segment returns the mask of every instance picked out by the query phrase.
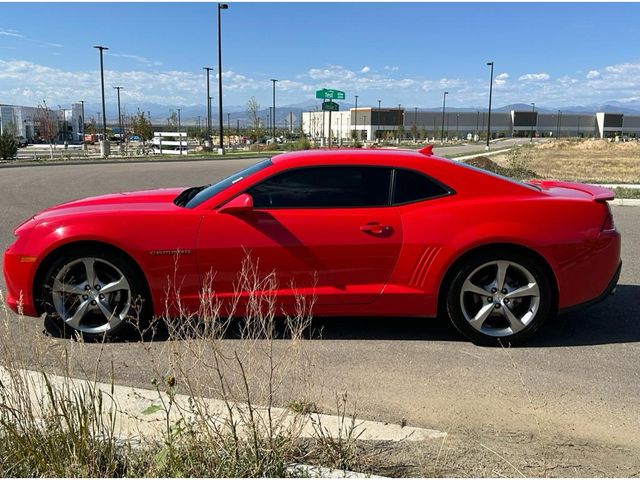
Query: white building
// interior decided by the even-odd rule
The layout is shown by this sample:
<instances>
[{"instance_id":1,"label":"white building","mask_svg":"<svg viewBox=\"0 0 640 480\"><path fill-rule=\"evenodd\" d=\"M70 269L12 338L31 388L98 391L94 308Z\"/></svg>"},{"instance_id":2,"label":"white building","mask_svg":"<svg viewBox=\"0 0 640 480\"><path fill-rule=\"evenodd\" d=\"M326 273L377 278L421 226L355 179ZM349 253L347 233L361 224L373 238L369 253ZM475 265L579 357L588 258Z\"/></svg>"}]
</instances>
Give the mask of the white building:
<instances>
[{"instance_id":1,"label":"white building","mask_svg":"<svg viewBox=\"0 0 640 480\"><path fill-rule=\"evenodd\" d=\"M42 120L44 109L36 107L0 104L0 134L7 128L15 129L16 136L25 138L29 143L41 139L42 129ZM81 142L84 134L84 125L82 115L82 107L81 103L75 103L69 108L49 108L48 114L57 134L55 141L60 142Z\"/></svg>"}]
</instances>

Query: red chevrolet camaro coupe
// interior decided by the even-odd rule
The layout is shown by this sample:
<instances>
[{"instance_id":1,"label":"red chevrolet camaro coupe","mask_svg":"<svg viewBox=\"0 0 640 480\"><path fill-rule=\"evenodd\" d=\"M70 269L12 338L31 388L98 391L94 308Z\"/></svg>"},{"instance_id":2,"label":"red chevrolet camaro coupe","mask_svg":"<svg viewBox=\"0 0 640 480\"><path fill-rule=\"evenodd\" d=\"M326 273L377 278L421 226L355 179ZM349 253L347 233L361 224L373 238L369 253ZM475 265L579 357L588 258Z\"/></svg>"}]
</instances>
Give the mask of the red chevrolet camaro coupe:
<instances>
[{"instance_id":1,"label":"red chevrolet camaro coupe","mask_svg":"<svg viewBox=\"0 0 640 480\"><path fill-rule=\"evenodd\" d=\"M249 251L262 273L275 272L278 281L277 302L281 312L294 308L297 294L315 296L314 316L448 316L461 333L478 344L513 343L528 337L559 311L601 300L614 290L620 271L620 240L607 201L613 199L612 191L588 185L551 181L521 183L433 155L429 146L420 151L347 150L296 152L265 159L217 183L204 186L113 194L74 201L43 210L15 230L16 239L3 256L9 307L35 317L47 312L52 319L87 336L116 333L133 316L173 315L174 301L167 301L170 280L179 284L180 303L185 311L198 312L205 279L211 277L215 300L223 304L238 296L234 292L243 260ZM136 300L142 300L142 308L135 308Z\"/></svg>"}]
</instances>

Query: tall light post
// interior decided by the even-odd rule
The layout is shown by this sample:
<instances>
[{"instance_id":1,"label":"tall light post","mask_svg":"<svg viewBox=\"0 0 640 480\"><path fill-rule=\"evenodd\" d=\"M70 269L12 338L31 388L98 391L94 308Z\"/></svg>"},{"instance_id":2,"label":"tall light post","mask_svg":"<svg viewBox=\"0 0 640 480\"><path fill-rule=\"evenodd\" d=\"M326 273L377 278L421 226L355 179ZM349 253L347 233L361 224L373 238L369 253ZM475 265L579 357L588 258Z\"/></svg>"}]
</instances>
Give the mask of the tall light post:
<instances>
[{"instance_id":1,"label":"tall light post","mask_svg":"<svg viewBox=\"0 0 640 480\"><path fill-rule=\"evenodd\" d=\"M272 102L273 106L272 111L272 137L274 142L275 142L276 134L276 85L277 79L271 79L272 85Z\"/></svg>"},{"instance_id":2,"label":"tall light post","mask_svg":"<svg viewBox=\"0 0 640 480\"><path fill-rule=\"evenodd\" d=\"M177 129L178 127L178 132L176 133L180 134L181 130L181 109L179 108L177 109L178 119L178 124ZM179 134L178 138L179 144L180 155L182 155L182 149L183 145L182 138Z\"/></svg>"},{"instance_id":3,"label":"tall light post","mask_svg":"<svg viewBox=\"0 0 640 480\"><path fill-rule=\"evenodd\" d=\"M556 138L558 138L560 137L561 119L562 112L559 110L558 109L557 126Z\"/></svg>"},{"instance_id":4,"label":"tall light post","mask_svg":"<svg viewBox=\"0 0 640 480\"><path fill-rule=\"evenodd\" d=\"M489 150L489 145L491 134L491 117L492 95L493 76L494 68L494 61L490 62L487 62L486 66L490 66L490 82L489 103L488 112L487 133L486 150Z\"/></svg>"},{"instance_id":5,"label":"tall light post","mask_svg":"<svg viewBox=\"0 0 640 480\"><path fill-rule=\"evenodd\" d=\"M380 129L381 105L381 100L378 100L378 104L377 121L377 127L376 138L377 140L381 132L380 133Z\"/></svg>"},{"instance_id":6,"label":"tall light post","mask_svg":"<svg viewBox=\"0 0 640 480\"><path fill-rule=\"evenodd\" d=\"M82 100L80 101L82 108L82 124L78 126L81 127L82 131L82 139L83 145L85 144L84 140L85 130L86 119L85 118L85 102L86 101Z\"/></svg>"},{"instance_id":7,"label":"tall light post","mask_svg":"<svg viewBox=\"0 0 640 480\"><path fill-rule=\"evenodd\" d=\"M532 112L534 115L532 115L532 121L530 137L530 143L532 143L533 139L533 123L535 115L535 101L531 103L532 107Z\"/></svg>"},{"instance_id":8,"label":"tall light post","mask_svg":"<svg viewBox=\"0 0 640 480\"><path fill-rule=\"evenodd\" d=\"M218 31L218 90L219 130L220 134L219 141L219 153L224 155L223 132L223 102L222 79L222 58L221 35L221 11L228 8L228 4L222 3L217 3Z\"/></svg>"},{"instance_id":9,"label":"tall light post","mask_svg":"<svg viewBox=\"0 0 640 480\"><path fill-rule=\"evenodd\" d=\"M206 103L207 107L207 119L206 126L207 138L207 142L209 142L211 138L211 106L210 85L210 81L209 77L210 75L210 71L213 70L211 67L202 67L206 72L206 81L207 99Z\"/></svg>"},{"instance_id":10,"label":"tall light post","mask_svg":"<svg viewBox=\"0 0 640 480\"><path fill-rule=\"evenodd\" d=\"M120 145L119 147L122 152L123 142L123 136L124 134L122 124L121 108L120 97L120 90L124 87L120 86L119 86L112 87L117 90L117 94L118 114L118 122L120 133Z\"/></svg>"},{"instance_id":11,"label":"tall light post","mask_svg":"<svg viewBox=\"0 0 640 480\"><path fill-rule=\"evenodd\" d=\"M357 141L359 136L358 133L358 128L357 130L358 122L357 116L358 110L358 95L355 95L355 124L354 128L355 132L355 141Z\"/></svg>"},{"instance_id":12,"label":"tall light post","mask_svg":"<svg viewBox=\"0 0 640 480\"><path fill-rule=\"evenodd\" d=\"M443 95L443 102L442 115L441 136L441 143L445 142L444 141L444 125L445 119L446 99L446 95L447 97L448 93L446 90Z\"/></svg>"},{"instance_id":13,"label":"tall light post","mask_svg":"<svg viewBox=\"0 0 640 480\"><path fill-rule=\"evenodd\" d=\"M108 47L98 45L93 47L99 50L100 73L101 79L101 89L102 107L103 129L103 141L106 141L106 111L105 102L104 81L103 58L103 51L108 49Z\"/></svg>"}]
</instances>

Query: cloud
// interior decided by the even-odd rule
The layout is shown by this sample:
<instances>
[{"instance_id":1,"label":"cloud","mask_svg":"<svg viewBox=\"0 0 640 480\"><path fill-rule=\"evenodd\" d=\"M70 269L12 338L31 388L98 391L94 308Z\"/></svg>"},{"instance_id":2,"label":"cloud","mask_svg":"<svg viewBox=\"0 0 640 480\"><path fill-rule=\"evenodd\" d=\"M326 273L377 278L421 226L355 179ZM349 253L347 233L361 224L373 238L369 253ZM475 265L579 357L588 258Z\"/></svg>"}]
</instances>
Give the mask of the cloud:
<instances>
[{"instance_id":1,"label":"cloud","mask_svg":"<svg viewBox=\"0 0 640 480\"><path fill-rule=\"evenodd\" d=\"M18 38L25 38L24 35L20 34L18 31L14 30L10 30L0 29L0 36L4 36Z\"/></svg>"},{"instance_id":2,"label":"cloud","mask_svg":"<svg viewBox=\"0 0 640 480\"><path fill-rule=\"evenodd\" d=\"M133 60L139 64L145 66L161 66L162 62L152 60L146 57L141 56L132 54L125 54L113 53L106 51L105 55L118 58L122 58L126 59ZM56 46L55 44L50 46Z\"/></svg>"},{"instance_id":3,"label":"cloud","mask_svg":"<svg viewBox=\"0 0 640 480\"><path fill-rule=\"evenodd\" d=\"M591 70L587 73L586 78L589 79L594 79L600 77L601 73L596 70Z\"/></svg>"},{"instance_id":4,"label":"cloud","mask_svg":"<svg viewBox=\"0 0 640 480\"><path fill-rule=\"evenodd\" d=\"M369 70L371 70L369 66L365 66L359 71L362 73L367 73L371 71Z\"/></svg>"},{"instance_id":5,"label":"cloud","mask_svg":"<svg viewBox=\"0 0 640 480\"><path fill-rule=\"evenodd\" d=\"M398 71L399 69L399 67L397 66L384 66L384 70L391 71Z\"/></svg>"},{"instance_id":6,"label":"cloud","mask_svg":"<svg viewBox=\"0 0 640 480\"><path fill-rule=\"evenodd\" d=\"M550 75L546 73L530 73L523 75L518 78L521 81L532 81L530 82L546 81L550 79Z\"/></svg>"},{"instance_id":7,"label":"cloud","mask_svg":"<svg viewBox=\"0 0 640 480\"><path fill-rule=\"evenodd\" d=\"M496 76L494 81L496 85L505 85L509 77L509 74L507 73L501 73Z\"/></svg>"}]
</instances>

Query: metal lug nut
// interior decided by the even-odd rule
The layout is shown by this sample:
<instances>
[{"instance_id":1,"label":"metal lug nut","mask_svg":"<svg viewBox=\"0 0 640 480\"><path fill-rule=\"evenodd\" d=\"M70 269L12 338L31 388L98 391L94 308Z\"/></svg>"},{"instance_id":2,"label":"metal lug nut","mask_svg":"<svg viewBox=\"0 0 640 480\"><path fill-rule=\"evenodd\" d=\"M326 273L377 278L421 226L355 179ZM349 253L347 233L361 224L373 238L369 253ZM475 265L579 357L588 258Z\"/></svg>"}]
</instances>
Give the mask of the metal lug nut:
<instances>
[{"instance_id":1,"label":"metal lug nut","mask_svg":"<svg viewBox=\"0 0 640 480\"><path fill-rule=\"evenodd\" d=\"M89 299L88 298L88 296L86 295L82 295L82 299L85 300Z\"/></svg>"},{"instance_id":2,"label":"metal lug nut","mask_svg":"<svg viewBox=\"0 0 640 480\"><path fill-rule=\"evenodd\" d=\"M488 303L493 303L493 299L492 297L488 297L487 299Z\"/></svg>"},{"instance_id":3,"label":"metal lug nut","mask_svg":"<svg viewBox=\"0 0 640 480\"><path fill-rule=\"evenodd\" d=\"M96 305L97 304L95 300L92 300L91 303L91 305Z\"/></svg>"},{"instance_id":4,"label":"metal lug nut","mask_svg":"<svg viewBox=\"0 0 640 480\"><path fill-rule=\"evenodd\" d=\"M500 308L500 304L499 303L495 303L494 306L495 309L499 309Z\"/></svg>"},{"instance_id":5,"label":"metal lug nut","mask_svg":"<svg viewBox=\"0 0 640 480\"><path fill-rule=\"evenodd\" d=\"M496 293L497 291L497 289L496 288L492 288L491 291L491 293Z\"/></svg>"},{"instance_id":6,"label":"metal lug nut","mask_svg":"<svg viewBox=\"0 0 640 480\"><path fill-rule=\"evenodd\" d=\"M503 288L501 291L502 294L507 294L508 292L506 288Z\"/></svg>"},{"instance_id":7,"label":"metal lug nut","mask_svg":"<svg viewBox=\"0 0 640 480\"><path fill-rule=\"evenodd\" d=\"M508 304L510 300L507 298L505 300L504 298L504 303L507 304Z\"/></svg>"},{"instance_id":8,"label":"metal lug nut","mask_svg":"<svg viewBox=\"0 0 640 480\"><path fill-rule=\"evenodd\" d=\"M95 289L99 291L101 288L101 286L99 285L95 285Z\"/></svg>"},{"instance_id":9,"label":"metal lug nut","mask_svg":"<svg viewBox=\"0 0 640 480\"><path fill-rule=\"evenodd\" d=\"M99 297L99 299L102 299L100 300L104 299L104 295L102 294L100 294Z\"/></svg>"},{"instance_id":10,"label":"metal lug nut","mask_svg":"<svg viewBox=\"0 0 640 480\"><path fill-rule=\"evenodd\" d=\"M91 289L90 285L85 285L84 289L87 291Z\"/></svg>"}]
</instances>

